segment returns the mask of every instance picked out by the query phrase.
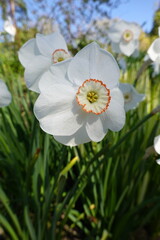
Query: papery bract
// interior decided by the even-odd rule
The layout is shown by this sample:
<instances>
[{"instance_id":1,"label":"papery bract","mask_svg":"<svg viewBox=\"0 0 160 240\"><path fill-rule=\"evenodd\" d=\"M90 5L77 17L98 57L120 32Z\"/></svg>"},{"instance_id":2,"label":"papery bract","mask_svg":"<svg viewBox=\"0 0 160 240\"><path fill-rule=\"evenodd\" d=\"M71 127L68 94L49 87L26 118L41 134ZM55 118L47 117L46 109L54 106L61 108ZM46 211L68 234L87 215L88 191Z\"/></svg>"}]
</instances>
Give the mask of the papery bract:
<instances>
[{"instance_id":1,"label":"papery bract","mask_svg":"<svg viewBox=\"0 0 160 240\"><path fill-rule=\"evenodd\" d=\"M119 131L124 126L125 120L124 102L122 94L118 87L119 71L118 65L111 54L106 51L101 49L96 43L91 43L80 51L75 57L59 64L51 66L50 71L44 73L39 83L40 95L37 100L34 107L34 112L40 123L41 128L46 132L53 135L56 140L66 145L72 146L91 141L91 140L97 142L103 139L109 129L113 131Z\"/></svg>"},{"instance_id":2,"label":"papery bract","mask_svg":"<svg viewBox=\"0 0 160 240\"><path fill-rule=\"evenodd\" d=\"M30 90L37 92L39 92L39 88L38 84L41 77L43 73L49 69L52 64L58 64L62 61L67 59L70 58L70 54L68 52L67 46L65 41L62 35L58 32L54 32L54 33L48 35L38 34L37 33L36 38L31 39L24 44L21 48L18 53L21 64L25 67L25 71L24 76L27 86Z\"/></svg>"},{"instance_id":3,"label":"papery bract","mask_svg":"<svg viewBox=\"0 0 160 240\"><path fill-rule=\"evenodd\" d=\"M111 25L108 31L108 38L110 39L113 52L122 53L127 56L131 56L134 52L138 50L139 46L139 38L141 31L141 29L139 25L135 23L131 23L127 22L120 20L122 21L117 21L117 22Z\"/></svg>"},{"instance_id":4,"label":"papery bract","mask_svg":"<svg viewBox=\"0 0 160 240\"><path fill-rule=\"evenodd\" d=\"M124 98L124 107L126 112L137 107L139 103L143 100L144 100L145 96L144 94L139 94L133 86L133 85L126 83L120 83L119 87L123 94Z\"/></svg>"},{"instance_id":5,"label":"papery bract","mask_svg":"<svg viewBox=\"0 0 160 240\"><path fill-rule=\"evenodd\" d=\"M9 105L11 101L11 95L5 83L1 80L0 81L0 107L3 107Z\"/></svg>"}]
</instances>

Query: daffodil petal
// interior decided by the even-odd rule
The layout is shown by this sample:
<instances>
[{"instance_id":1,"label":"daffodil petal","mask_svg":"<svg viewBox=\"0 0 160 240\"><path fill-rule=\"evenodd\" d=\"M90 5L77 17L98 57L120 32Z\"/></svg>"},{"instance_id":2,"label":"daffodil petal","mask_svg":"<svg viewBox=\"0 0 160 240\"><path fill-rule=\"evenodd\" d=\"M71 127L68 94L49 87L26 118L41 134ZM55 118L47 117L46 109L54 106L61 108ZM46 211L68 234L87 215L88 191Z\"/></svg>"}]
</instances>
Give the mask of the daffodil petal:
<instances>
[{"instance_id":1,"label":"daffodil petal","mask_svg":"<svg viewBox=\"0 0 160 240\"><path fill-rule=\"evenodd\" d=\"M73 147L73 146L77 146L77 145L86 143L91 141L91 140L88 135L84 126L80 127L82 128L78 128L80 129L72 135L70 136L54 136L55 140L56 140L61 143L65 145Z\"/></svg>"},{"instance_id":2,"label":"daffodil petal","mask_svg":"<svg viewBox=\"0 0 160 240\"><path fill-rule=\"evenodd\" d=\"M31 90L36 92L40 92L39 87L39 81L43 73L48 70L51 64L51 60L41 55L38 56L35 56L31 63L26 67L25 71L24 76L26 83L27 87Z\"/></svg>"},{"instance_id":3,"label":"daffodil petal","mask_svg":"<svg viewBox=\"0 0 160 240\"><path fill-rule=\"evenodd\" d=\"M46 91L48 93L52 87L52 85L57 84L65 84L67 89L67 85L73 85L66 77L66 71L67 71L70 60L66 60L66 61L62 63L57 65L57 64L51 66L50 69L43 74L40 80L39 85L40 92L43 92L43 95ZM50 86L51 86L51 87L47 87ZM51 93L52 95L52 92Z\"/></svg>"},{"instance_id":4,"label":"daffodil petal","mask_svg":"<svg viewBox=\"0 0 160 240\"><path fill-rule=\"evenodd\" d=\"M39 50L38 49L36 44L36 40L34 39L35 38L31 39L24 44L20 49L18 53L19 59L21 63L24 67L26 67L32 62L34 57L40 54Z\"/></svg>"},{"instance_id":5,"label":"daffodil petal","mask_svg":"<svg viewBox=\"0 0 160 240\"><path fill-rule=\"evenodd\" d=\"M79 52L77 54L72 60L68 68L68 75L70 80L74 83L78 85L80 85L87 79L96 79L102 81L108 88L112 88L118 85L119 72L119 68L117 63L110 53L100 48L99 45L94 42L88 45Z\"/></svg>"},{"instance_id":6,"label":"daffodil petal","mask_svg":"<svg viewBox=\"0 0 160 240\"><path fill-rule=\"evenodd\" d=\"M39 121L40 123L41 128L46 132L53 135L63 136L67 135L66 136L74 134L82 125L83 121L83 114L80 114L81 110L81 109L77 107L77 104L75 100L75 90L71 87L64 85L60 84L56 84L53 86L49 86L48 90L48 94L45 90L45 94L41 93L37 100L35 104L34 111L35 115ZM52 93L52 98L51 96Z\"/></svg>"},{"instance_id":7,"label":"daffodil petal","mask_svg":"<svg viewBox=\"0 0 160 240\"><path fill-rule=\"evenodd\" d=\"M137 42L133 40L129 42L127 42L121 41L119 45L119 47L122 53L126 55L127 56L131 56L135 50L137 46Z\"/></svg>"},{"instance_id":8,"label":"daffodil petal","mask_svg":"<svg viewBox=\"0 0 160 240\"><path fill-rule=\"evenodd\" d=\"M103 123L100 117L91 113L89 114L88 115L86 125L86 130L90 139L93 141L98 142L102 140L106 134L107 132L104 128Z\"/></svg>"},{"instance_id":9,"label":"daffodil petal","mask_svg":"<svg viewBox=\"0 0 160 240\"><path fill-rule=\"evenodd\" d=\"M36 42L40 52L41 52L41 54L45 56L50 58L52 57L52 53L57 49L62 49L67 50L67 46L65 41L62 35L58 32L54 32L54 33L48 35L38 34L36 36Z\"/></svg>"},{"instance_id":10,"label":"daffodil petal","mask_svg":"<svg viewBox=\"0 0 160 240\"><path fill-rule=\"evenodd\" d=\"M101 117L103 117L103 124L109 129L113 131L118 131L122 129L125 123L125 116L124 105L124 101L123 96L121 92L118 88L116 88L111 91L111 100L108 108L106 112L103 113Z\"/></svg>"},{"instance_id":11,"label":"daffodil petal","mask_svg":"<svg viewBox=\"0 0 160 240\"><path fill-rule=\"evenodd\" d=\"M138 39L142 31L141 27L137 24L135 23L129 23L129 28L133 33L133 39Z\"/></svg>"},{"instance_id":12,"label":"daffodil petal","mask_svg":"<svg viewBox=\"0 0 160 240\"><path fill-rule=\"evenodd\" d=\"M108 36L111 41L115 43L118 43L119 42L121 38L122 32L126 30L126 23L123 21L119 21L111 25L107 33L108 33Z\"/></svg>"}]
</instances>

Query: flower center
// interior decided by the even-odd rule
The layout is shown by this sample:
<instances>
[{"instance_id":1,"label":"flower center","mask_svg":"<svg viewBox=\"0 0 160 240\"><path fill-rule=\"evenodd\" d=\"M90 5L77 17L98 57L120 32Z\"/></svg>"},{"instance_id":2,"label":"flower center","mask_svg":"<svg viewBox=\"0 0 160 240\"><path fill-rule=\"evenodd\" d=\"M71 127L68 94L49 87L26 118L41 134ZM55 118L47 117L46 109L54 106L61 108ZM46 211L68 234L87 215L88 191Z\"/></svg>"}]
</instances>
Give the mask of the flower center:
<instances>
[{"instance_id":1,"label":"flower center","mask_svg":"<svg viewBox=\"0 0 160 240\"><path fill-rule=\"evenodd\" d=\"M132 40L133 39L133 35L132 31L128 30L125 30L123 33L122 38L123 36L124 41L128 42Z\"/></svg>"},{"instance_id":2,"label":"flower center","mask_svg":"<svg viewBox=\"0 0 160 240\"><path fill-rule=\"evenodd\" d=\"M65 60L69 58L70 58L70 56L68 52L63 49L56 49L52 54L52 59L53 63L57 63Z\"/></svg>"},{"instance_id":3,"label":"flower center","mask_svg":"<svg viewBox=\"0 0 160 240\"><path fill-rule=\"evenodd\" d=\"M130 93L125 93L123 94L124 98L124 102L127 103L131 101L132 99L132 97Z\"/></svg>"},{"instance_id":4,"label":"flower center","mask_svg":"<svg viewBox=\"0 0 160 240\"><path fill-rule=\"evenodd\" d=\"M85 81L84 81L82 85L83 86L80 86L76 95L76 99L79 105L83 107L82 108L85 112L89 113L93 113L97 115L98 115L106 111L110 103L111 98L110 93L110 91L102 81L94 79L89 79Z\"/></svg>"},{"instance_id":5,"label":"flower center","mask_svg":"<svg viewBox=\"0 0 160 240\"><path fill-rule=\"evenodd\" d=\"M98 97L97 93L95 91L91 91L87 93L87 98L90 103L93 103L97 101Z\"/></svg>"}]
</instances>

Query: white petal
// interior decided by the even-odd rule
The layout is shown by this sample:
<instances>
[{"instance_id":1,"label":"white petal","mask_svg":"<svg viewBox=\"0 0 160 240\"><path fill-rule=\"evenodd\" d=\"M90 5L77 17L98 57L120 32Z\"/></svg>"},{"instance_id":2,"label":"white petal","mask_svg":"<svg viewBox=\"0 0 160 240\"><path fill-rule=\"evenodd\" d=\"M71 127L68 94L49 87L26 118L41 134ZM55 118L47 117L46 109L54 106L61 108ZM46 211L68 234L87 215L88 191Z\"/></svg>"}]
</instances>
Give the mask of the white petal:
<instances>
[{"instance_id":1,"label":"white petal","mask_svg":"<svg viewBox=\"0 0 160 240\"><path fill-rule=\"evenodd\" d=\"M130 84L126 83L120 83L119 86L120 90L124 93L126 93L130 92L133 88L131 87L134 87Z\"/></svg>"},{"instance_id":2,"label":"white petal","mask_svg":"<svg viewBox=\"0 0 160 240\"><path fill-rule=\"evenodd\" d=\"M1 80L0 81L0 107L3 107L9 105L11 101L11 95L5 83Z\"/></svg>"},{"instance_id":3,"label":"white petal","mask_svg":"<svg viewBox=\"0 0 160 240\"><path fill-rule=\"evenodd\" d=\"M131 40L133 41L131 41L127 43L123 41L120 42L119 47L122 53L126 55L127 56L131 56L137 47L137 41Z\"/></svg>"},{"instance_id":4,"label":"white petal","mask_svg":"<svg viewBox=\"0 0 160 240\"><path fill-rule=\"evenodd\" d=\"M155 137L154 140L154 148L157 153L160 154L160 135L159 135Z\"/></svg>"},{"instance_id":5,"label":"white petal","mask_svg":"<svg viewBox=\"0 0 160 240\"><path fill-rule=\"evenodd\" d=\"M123 21L119 21L117 22L112 25L111 26L108 32L107 31L109 39L113 42L116 43L118 43L120 40L123 32L127 29L126 27L126 23Z\"/></svg>"},{"instance_id":6,"label":"white petal","mask_svg":"<svg viewBox=\"0 0 160 240\"><path fill-rule=\"evenodd\" d=\"M124 100L123 96L121 92L118 88L116 88L111 91L111 99L110 104L107 110L102 115L104 121L105 127L113 131L118 131L122 129L125 123L125 117L124 104Z\"/></svg>"},{"instance_id":7,"label":"white petal","mask_svg":"<svg viewBox=\"0 0 160 240\"><path fill-rule=\"evenodd\" d=\"M155 40L154 40L150 47L149 46L148 52L147 52L152 61L156 61L157 57L159 57L160 55L160 38L159 38Z\"/></svg>"},{"instance_id":8,"label":"white petal","mask_svg":"<svg viewBox=\"0 0 160 240\"><path fill-rule=\"evenodd\" d=\"M63 49L67 51L68 51L66 43L62 35L58 32L54 32L54 33L48 35L38 34L36 36L36 42L40 52L41 52L41 54L47 57L51 58L53 52L57 49Z\"/></svg>"},{"instance_id":9,"label":"white petal","mask_svg":"<svg viewBox=\"0 0 160 240\"><path fill-rule=\"evenodd\" d=\"M92 113L88 114L86 125L86 130L90 139L93 141L98 142L102 140L106 134L107 132L108 131L104 129L103 124L103 123L100 117Z\"/></svg>"},{"instance_id":10,"label":"white petal","mask_svg":"<svg viewBox=\"0 0 160 240\"><path fill-rule=\"evenodd\" d=\"M36 40L34 39L35 38L31 39L24 44L20 49L18 53L19 59L21 63L24 67L26 67L32 62L34 57L40 54L39 50L38 49L36 44Z\"/></svg>"},{"instance_id":11,"label":"white petal","mask_svg":"<svg viewBox=\"0 0 160 240\"><path fill-rule=\"evenodd\" d=\"M78 85L81 85L85 80L90 79L96 79L100 80L107 85L108 88L112 88L117 85L118 85L119 72L119 68L117 63L113 57L110 53L100 48L99 45L94 42L88 45L79 52L76 55L72 60L68 68L68 75L70 80Z\"/></svg>"},{"instance_id":12,"label":"white petal","mask_svg":"<svg viewBox=\"0 0 160 240\"><path fill-rule=\"evenodd\" d=\"M71 61L70 59L65 61L59 64L55 64L51 66L49 70L44 73L41 77L39 84L39 88L41 93L42 91L44 95L46 90L47 92L49 88L50 91L50 87L47 87L56 84L54 83L59 84L63 84L68 85L66 84L73 85L68 79L67 76L67 72L66 74L68 67L70 61Z\"/></svg>"},{"instance_id":13,"label":"white petal","mask_svg":"<svg viewBox=\"0 0 160 240\"><path fill-rule=\"evenodd\" d=\"M40 92L38 84L39 84L39 81L43 73L48 70L51 65L51 61L47 58L41 55L37 55L39 56L34 57L33 61L29 64L25 70L24 76L26 83L27 87L31 90L36 92Z\"/></svg>"},{"instance_id":14,"label":"white petal","mask_svg":"<svg viewBox=\"0 0 160 240\"><path fill-rule=\"evenodd\" d=\"M58 64L52 65L49 70L44 73L41 77L39 83L39 90L44 94L48 94L48 92L52 87L52 85L57 84L65 84L67 88L67 85L73 85L68 79L67 74L66 74L70 60L70 59Z\"/></svg>"},{"instance_id":15,"label":"white petal","mask_svg":"<svg viewBox=\"0 0 160 240\"><path fill-rule=\"evenodd\" d=\"M138 40L139 37L141 32L142 32L142 30L140 26L141 25L139 25L135 23L129 23L128 27L129 25L129 30L133 32L133 39Z\"/></svg>"},{"instance_id":16,"label":"white petal","mask_svg":"<svg viewBox=\"0 0 160 240\"><path fill-rule=\"evenodd\" d=\"M65 145L73 147L73 146L77 146L77 145L86 143L91 141L91 140L88 135L84 126L82 126L79 130L72 135L70 136L54 136L55 139L59 142Z\"/></svg>"},{"instance_id":17,"label":"white petal","mask_svg":"<svg viewBox=\"0 0 160 240\"><path fill-rule=\"evenodd\" d=\"M73 134L82 126L83 122L83 114L81 114L81 110L75 99L75 92L74 88L64 85L60 84L56 84L53 86L49 86L48 89L48 94L43 95L42 93L41 93L36 102L34 108L34 112L37 118L40 122L40 125L43 130L48 133L53 135L64 136L68 136Z\"/></svg>"},{"instance_id":18,"label":"white petal","mask_svg":"<svg viewBox=\"0 0 160 240\"><path fill-rule=\"evenodd\" d=\"M126 112L132 109L134 109L138 106L140 102L144 100L145 96L144 94L136 94L132 95L132 101L128 103L125 103L125 110Z\"/></svg>"}]
</instances>

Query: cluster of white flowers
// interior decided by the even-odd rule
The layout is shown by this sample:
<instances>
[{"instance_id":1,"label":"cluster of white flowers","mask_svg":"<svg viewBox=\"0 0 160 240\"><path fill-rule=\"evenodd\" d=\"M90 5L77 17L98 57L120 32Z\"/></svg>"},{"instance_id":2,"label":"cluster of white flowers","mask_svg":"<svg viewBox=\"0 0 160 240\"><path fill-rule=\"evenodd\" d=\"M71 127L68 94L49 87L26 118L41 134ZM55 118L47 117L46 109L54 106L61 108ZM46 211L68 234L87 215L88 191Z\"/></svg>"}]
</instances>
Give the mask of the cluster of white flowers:
<instances>
[{"instance_id":1,"label":"cluster of white flowers","mask_svg":"<svg viewBox=\"0 0 160 240\"><path fill-rule=\"evenodd\" d=\"M102 49L94 42L85 47L73 57L68 51L67 46L63 37L58 31L49 35L37 34L35 38L30 40L23 45L19 51L19 58L25 69L24 78L29 89L40 94L34 106L34 113L40 123L41 128L46 132L53 135L56 140L66 145L74 146L86 142L93 141L97 142L102 140L109 129L113 131L119 131L124 126L125 120L125 112L136 107L140 101L145 98L143 94L138 94L131 84L119 84L119 68L117 63L111 54L107 51Z\"/></svg>"},{"instance_id":2,"label":"cluster of white flowers","mask_svg":"<svg viewBox=\"0 0 160 240\"><path fill-rule=\"evenodd\" d=\"M118 131L124 126L125 120L124 101L122 93L118 87L119 83L119 67L112 55L108 52L102 49L94 42L85 47L73 57L69 54L65 41L59 32L48 35L42 35L38 34L35 39L30 40L19 50L19 58L25 69L25 79L28 87L32 90L40 94L34 106L34 112L40 123L41 128L46 132L53 135L56 140L66 145L72 146L91 141L101 141L104 137L109 129L113 131Z\"/></svg>"},{"instance_id":3,"label":"cluster of white flowers","mask_svg":"<svg viewBox=\"0 0 160 240\"><path fill-rule=\"evenodd\" d=\"M108 51L101 49L97 43L93 42L85 47L74 56L69 53L66 42L60 33L57 31L49 35L37 34L36 37L26 42L20 49L18 53L20 61L25 68L24 77L28 88L33 91L37 92L39 96L35 104L34 109L35 116L39 120L41 128L46 132L53 135L56 140L66 145L72 146L91 141L100 142L104 137L108 130L114 131L118 131L122 129L125 123L125 112L135 108L145 98L145 94L139 94L131 84L127 83L119 83L119 79L120 73L118 65L114 58ZM113 51L129 56L133 55L138 49L141 30L140 26L134 23L128 23L121 20L111 22L107 33L110 40ZM154 62L160 63L160 38L158 38L152 44L148 51L149 56ZM11 100L11 96L4 82L0 81L0 107L8 105ZM5 28L9 33L15 35L15 31L12 26L9 18ZM124 58L120 58L119 64L125 73L126 65Z\"/></svg>"}]
</instances>

